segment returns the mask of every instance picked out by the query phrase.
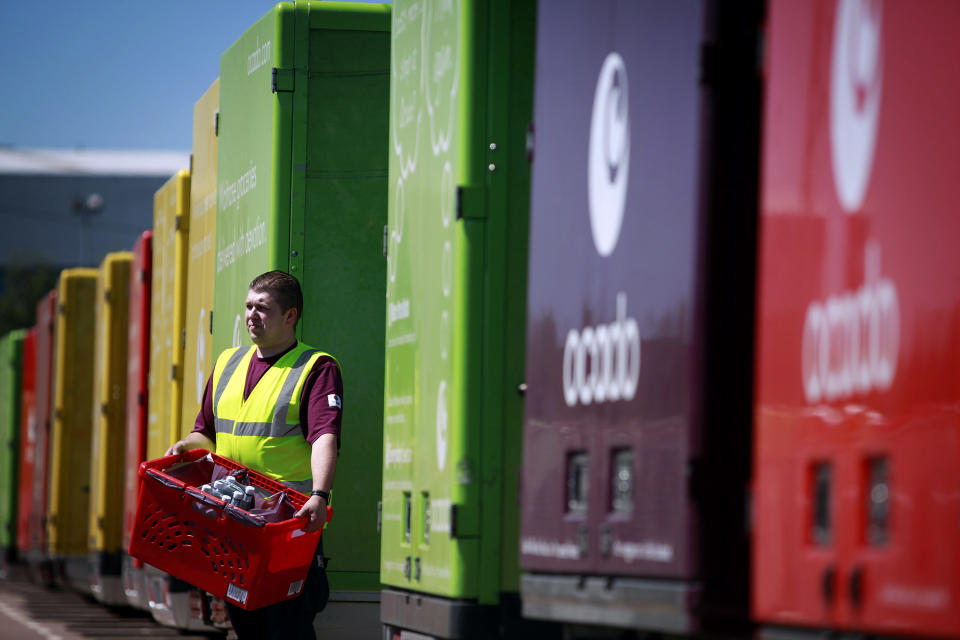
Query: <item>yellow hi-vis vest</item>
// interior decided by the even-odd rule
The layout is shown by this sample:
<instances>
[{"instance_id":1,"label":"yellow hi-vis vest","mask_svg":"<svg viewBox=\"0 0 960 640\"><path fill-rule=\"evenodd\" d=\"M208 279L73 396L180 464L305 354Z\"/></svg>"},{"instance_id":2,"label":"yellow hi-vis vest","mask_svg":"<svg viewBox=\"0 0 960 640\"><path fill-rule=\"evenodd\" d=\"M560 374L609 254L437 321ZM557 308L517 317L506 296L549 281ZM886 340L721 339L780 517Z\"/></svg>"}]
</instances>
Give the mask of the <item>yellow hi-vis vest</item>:
<instances>
[{"instance_id":1,"label":"yellow hi-vis vest","mask_svg":"<svg viewBox=\"0 0 960 640\"><path fill-rule=\"evenodd\" d=\"M304 439L300 424L300 396L307 377L317 359L330 355L299 343L268 369L245 400L243 394L248 368L256 350L254 346L228 349L220 355L214 368L212 382L217 454L229 458L281 482L298 482L311 480L311 446Z\"/></svg>"}]
</instances>

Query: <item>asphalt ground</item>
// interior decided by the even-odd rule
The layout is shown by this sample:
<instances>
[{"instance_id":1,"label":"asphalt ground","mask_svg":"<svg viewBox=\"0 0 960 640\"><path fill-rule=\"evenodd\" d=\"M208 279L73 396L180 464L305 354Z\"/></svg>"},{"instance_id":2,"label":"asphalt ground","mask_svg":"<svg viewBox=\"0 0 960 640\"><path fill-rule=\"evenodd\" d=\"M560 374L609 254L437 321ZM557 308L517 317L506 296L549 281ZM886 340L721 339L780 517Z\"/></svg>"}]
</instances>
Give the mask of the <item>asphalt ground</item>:
<instances>
[{"instance_id":1,"label":"asphalt ground","mask_svg":"<svg viewBox=\"0 0 960 640\"><path fill-rule=\"evenodd\" d=\"M22 579L0 579L0 640L87 640L99 638L113 640L152 638L176 638L180 639L224 637L184 633L157 624L147 613L128 608L108 608L78 593L57 588L48 588Z\"/></svg>"}]
</instances>

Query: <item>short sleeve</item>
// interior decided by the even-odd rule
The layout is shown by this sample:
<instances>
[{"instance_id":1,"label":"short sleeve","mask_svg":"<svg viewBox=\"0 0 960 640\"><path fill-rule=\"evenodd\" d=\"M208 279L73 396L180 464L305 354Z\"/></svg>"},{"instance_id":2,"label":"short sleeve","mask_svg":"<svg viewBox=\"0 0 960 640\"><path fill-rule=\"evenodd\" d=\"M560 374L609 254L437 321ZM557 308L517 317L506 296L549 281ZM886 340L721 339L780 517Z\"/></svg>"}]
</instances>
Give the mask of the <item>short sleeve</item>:
<instances>
[{"instance_id":1,"label":"short sleeve","mask_svg":"<svg viewBox=\"0 0 960 640\"><path fill-rule=\"evenodd\" d=\"M343 406L343 385L339 367L333 358L322 356L314 365L305 382L301 398L301 423L306 441L311 444L324 433L333 433L336 437L339 450L341 438L341 421Z\"/></svg>"}]
</instances>

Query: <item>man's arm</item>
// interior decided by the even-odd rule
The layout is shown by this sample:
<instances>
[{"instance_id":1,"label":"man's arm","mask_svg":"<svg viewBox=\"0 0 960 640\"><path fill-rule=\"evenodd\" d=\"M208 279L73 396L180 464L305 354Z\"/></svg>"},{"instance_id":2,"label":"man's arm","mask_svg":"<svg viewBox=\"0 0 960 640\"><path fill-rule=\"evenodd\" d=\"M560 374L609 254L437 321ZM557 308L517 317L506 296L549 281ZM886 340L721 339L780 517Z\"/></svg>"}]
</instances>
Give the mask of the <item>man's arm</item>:
<instances>
[{"instance_id":1,"label":"man's arm","mask_svg":"<svg viewBox=\"0 0 960 640\"><path fill-rule=\"evenodd\" d=\"M332 433L323 433L311 444L311 467L314 490L330 491L336 469L337 447L336 436ZM327 501L320 496L311 496L300 510L296 513L294 517L306 516L310 519L304 529L308 533L321 529L326 520Z\"/></svg>"}]
</instances>

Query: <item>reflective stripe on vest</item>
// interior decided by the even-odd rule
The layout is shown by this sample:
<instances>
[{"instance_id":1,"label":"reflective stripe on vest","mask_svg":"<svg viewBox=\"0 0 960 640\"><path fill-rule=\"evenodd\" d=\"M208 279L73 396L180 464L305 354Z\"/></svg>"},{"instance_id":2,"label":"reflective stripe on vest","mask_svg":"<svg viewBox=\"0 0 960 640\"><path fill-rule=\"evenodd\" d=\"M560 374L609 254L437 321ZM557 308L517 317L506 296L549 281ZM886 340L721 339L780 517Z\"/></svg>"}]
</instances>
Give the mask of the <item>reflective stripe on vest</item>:
<instances>
[{"instance_id":1,"label":"reflective stripe on vest","mask_svg":"<svg viewBox=\"0 0 960 640\"><path fill-rule=\"evenodd\" d=\"M291 351L285 354L265 372L247 398L242 397L250 363L255 352L255 347L230 349L222 353L216 363L213 376L213 406L215 422L217 453L250 467L280 481L298 481L310 479L310 445L304 440L300 424L300 397L307 375L318 358L330 355L299 343Z\"/></svg>"}]
</instances>

